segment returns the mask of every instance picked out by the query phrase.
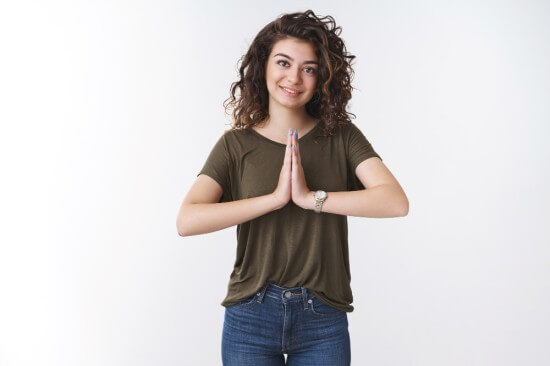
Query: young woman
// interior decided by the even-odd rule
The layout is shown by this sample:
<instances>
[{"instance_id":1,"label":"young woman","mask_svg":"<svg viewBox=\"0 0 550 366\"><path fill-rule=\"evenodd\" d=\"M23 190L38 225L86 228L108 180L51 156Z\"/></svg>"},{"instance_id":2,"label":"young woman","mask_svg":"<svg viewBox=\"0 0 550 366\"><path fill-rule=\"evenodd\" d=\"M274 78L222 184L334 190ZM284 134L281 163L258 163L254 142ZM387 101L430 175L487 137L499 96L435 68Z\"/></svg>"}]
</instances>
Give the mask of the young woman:
<instances>
[{"instance_id":1,"label":"young woman","mask_svg":"<svg viewBox=\"0 0 550 366\"><path fill-rule=\"evenodd\" d=\"M394 217L408 215L408 199L397 181L359 128L351 122L345 109L351 96L352 56L348 54L332 17L319 17L310 11L283 15L265 26L254 39L240 66L240 80L232 84L229 106L233 107L233 126L218 139L181 206L176 227L181 236L202 234L237 225L237 253L226 296L222 302L225 312L222 340L223 365L285 365L285 353L289 365L349 365L351 357L347 313L353 311L347 235L347 216L376 217Z\"/></svg>"}]
</instances>

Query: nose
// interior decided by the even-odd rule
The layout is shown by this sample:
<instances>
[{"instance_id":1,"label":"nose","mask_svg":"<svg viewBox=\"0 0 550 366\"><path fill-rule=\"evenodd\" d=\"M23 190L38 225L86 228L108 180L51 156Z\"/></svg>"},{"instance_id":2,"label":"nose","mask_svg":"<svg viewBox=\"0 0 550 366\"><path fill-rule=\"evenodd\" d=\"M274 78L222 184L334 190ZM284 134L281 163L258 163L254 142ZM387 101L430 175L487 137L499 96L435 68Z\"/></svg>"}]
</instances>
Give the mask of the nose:
<instances>
[{"instance_id":1,"label":"nose","mask_svg":"<svg viewBox=\"0 0 550 366\"><path fill-rule=\"evenodd\" d=\"M294 84L299 83L301 80L300 71L299 69L297 70L289 70L287 75L287 79L289 83Z\"/></svg>"}]
</instances>

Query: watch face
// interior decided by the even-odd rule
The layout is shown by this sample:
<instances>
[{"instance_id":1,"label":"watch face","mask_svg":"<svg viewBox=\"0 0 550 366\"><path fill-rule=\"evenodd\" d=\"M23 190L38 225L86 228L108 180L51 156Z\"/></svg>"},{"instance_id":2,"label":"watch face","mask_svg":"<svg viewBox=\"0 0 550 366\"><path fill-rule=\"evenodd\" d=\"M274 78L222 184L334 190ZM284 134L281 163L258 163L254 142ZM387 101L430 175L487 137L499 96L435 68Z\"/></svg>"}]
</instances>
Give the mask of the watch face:
<instances>
[{"instance_id":1,"label":"watch face","mask_svg":"<svg viewBox=\"0 0 550 366\"><path fill-rule=\"evenodd\" d=\"M315 198L318 199L324 199L326 196L326 192L321 190L319 190L315 192Z\"/></svg>"}]
</instances>

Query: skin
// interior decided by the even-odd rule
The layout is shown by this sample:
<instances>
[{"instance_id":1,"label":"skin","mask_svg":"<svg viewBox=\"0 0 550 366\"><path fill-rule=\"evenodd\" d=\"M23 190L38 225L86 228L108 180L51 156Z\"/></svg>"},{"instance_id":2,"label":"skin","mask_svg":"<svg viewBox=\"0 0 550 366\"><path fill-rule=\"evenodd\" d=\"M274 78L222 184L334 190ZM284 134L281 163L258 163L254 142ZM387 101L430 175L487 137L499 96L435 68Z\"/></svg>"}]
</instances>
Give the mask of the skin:
<instances>
[{"instance_id":1,"label":"skin","mask_svg":"<svg viewBox=\"0 0 550 366\"><path fill-rule=\"evenodd\" d=\"M277 187L271 194L228 202L218 202L223 192L221 186L212 178L203 174L199 175L191 186L180 207L176 223L179 236L191 236L215 231L246 222L265 214L283 207L291 200L298 206L304 209L313 210L314 206L313 191L308 187L301 160L299 145L299 136L306 134L318 122L306 113L305 105L313 96L317 82L317 65L304 62L309 61L318 61L314 47L307 42L292 38L277 41L268 58L266 68L266 83L269 94L269 118L253 128L259 133L270 139L287 145ZM360 163L354 172L366 188L358 191L327 192L328 197L323 204L322 212L353 216L377 218L407 216L409 207L409 202L401 186L379 157L372 157ZM280 85L301 91L297 97L290 97L283 92ZM277 54L284 53L287 57Z\"/></svg>"}]
</instances>

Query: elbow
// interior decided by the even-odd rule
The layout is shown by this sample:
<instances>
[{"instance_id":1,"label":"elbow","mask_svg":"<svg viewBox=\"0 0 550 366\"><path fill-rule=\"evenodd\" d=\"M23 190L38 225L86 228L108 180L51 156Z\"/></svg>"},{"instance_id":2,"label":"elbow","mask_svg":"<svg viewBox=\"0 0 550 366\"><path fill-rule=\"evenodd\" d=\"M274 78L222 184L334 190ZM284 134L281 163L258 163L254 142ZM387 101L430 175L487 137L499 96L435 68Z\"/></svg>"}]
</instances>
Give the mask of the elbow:
<instances>
[{"instance_id":1,"label":"elbow","mask_svg":"<svg viewBox=\"0 0 550 366\"><path fill-rule=\"evenodd\" d=\"M392 191L392 198L394 210L395 217L403 217L408 215L409 209L409 202L408 198L402 188L398 185L395 190Z\"/></svg>"},{"instance_id":2,"label":"elbow","mask_svg":"<svg viewBox=\"0 0 550 366\"><path fill-rule=\"evenodd\" d=\"M192 226L193 224L193 219L191 207L189 203L184 202L180 207L177 217L176 222L176 226L177 232L180 237L186 237L192 235L194 235Z\"/></svg>"},{"instance_id":3,"label":"elbow","mask_svg":"<svg viewBox=\"0 0 550 366\"><path fill-rule=\"evenodd\" d=\"M399 217L403 217L408 215L409 209L409 202L406 196L404 196L403 200L401 200L400 204L397 206L399 207L398 214Z\"/></svg>"},{"instance_id":4,"label":"elbow","mask_svg":"<svg viewBox=\"0 0 550 366\"><path fill-rule=\"evenodd\" d=\"M177 232L180 237L185 237L199 234L198 233L196 225L197 221L192 210L190 208L191 204L186 204L181 207L176 220L176 224Z\"/></svg>"},{"instance_id":5,"label":"elbow","mask_svg":"<svg viewBox=\"0 0 550 366\"><path fill-rule=\"evenodd\" d=\"M185 237L187 235L185 230L183 226L180 222L179 217L176 223L177 232L180 237Z\"/></svg>"},{"instance_id":6,"label":"elbow","mask_svg":"<svg viewBox=\"0 0 550 366\"><path fill-rule=\"evenodd\" d=\"M176 220L176 226L177 232L180 237L184 237L189 235L189 231L185 224L187 221L184 216L182 211L180 212Z\"/></svg>"}]
</instances>

